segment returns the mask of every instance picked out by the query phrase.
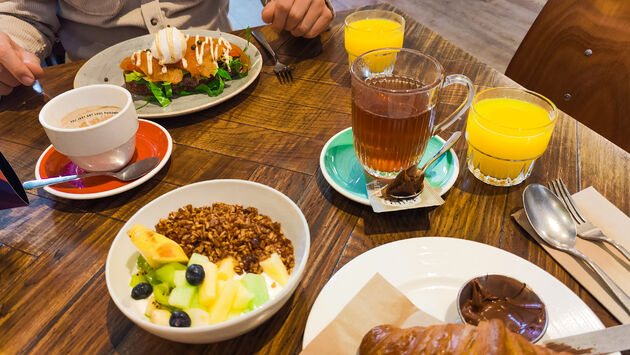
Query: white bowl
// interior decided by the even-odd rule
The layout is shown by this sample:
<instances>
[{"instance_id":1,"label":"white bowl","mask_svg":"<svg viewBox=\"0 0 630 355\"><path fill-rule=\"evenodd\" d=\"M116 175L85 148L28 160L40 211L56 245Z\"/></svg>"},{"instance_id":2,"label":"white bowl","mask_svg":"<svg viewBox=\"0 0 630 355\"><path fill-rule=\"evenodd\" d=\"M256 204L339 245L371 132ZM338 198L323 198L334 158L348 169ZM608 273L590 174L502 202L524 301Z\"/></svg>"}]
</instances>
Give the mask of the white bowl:
<instances>
[{"instance_id":1,"label":"white bowl","mask_svg":"<svg viewBox=\"0 0 630 355\"><path fill-rule=\"evenodd\" d=\"M140 327L153 334L169 340L186 343L208 343L221 341L238 336L260 325L280 309L293 293L301 279L307 261L310 244L310 235L307 221L298 206L285 195L270 187L258 183L241 180L211 180L185 186L165 194L154 200L135 213L121 229L115 238L109 251L106 263L106 279L108 290L114 302L123 314ZM266 302L263 306L233 319L213 325L187 328L176 328L153 324L139 310L130 295L129 281L139 253L126 233L135 224L142 224L152 229L160 218L166 218L170 212L189 204L197 207L210 205L215 202L256 207L261 214L267 215L274 221L279 222L285 235L294 245L295 264L287 284L276 297Z\"/></svg>"}]
</instances>

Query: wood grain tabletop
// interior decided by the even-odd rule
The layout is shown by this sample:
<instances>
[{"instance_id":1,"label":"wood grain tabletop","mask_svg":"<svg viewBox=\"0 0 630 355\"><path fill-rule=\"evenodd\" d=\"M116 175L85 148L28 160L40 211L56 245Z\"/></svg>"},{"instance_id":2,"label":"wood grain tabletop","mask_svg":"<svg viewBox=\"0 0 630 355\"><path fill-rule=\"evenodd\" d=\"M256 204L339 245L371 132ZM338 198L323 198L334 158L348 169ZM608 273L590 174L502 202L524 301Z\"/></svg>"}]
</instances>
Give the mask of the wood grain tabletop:
<instances>
[{"instance_id":1,"label":"wood grain tabletop","mask_svg":"<svg viewBox=\"0 0 630 355\"><path fill-rule=\"evenodd\" d=\"M348 200L329 186L319 168L319 154L327 139L351 124L350 81L343 38L343 19L350 11L339 12L330 30L314 41L276 34L268 27L260 28L284 61L293 65L293 84L281 85L273 74L273 61L263 51L264 65L259 77L246 91L218 106L195 114L155 121L167 129L175 142L171 159L159 173L141 186L113 197L77 202L58 198L42 190L29 190L30 206L0 211L0 353L23 353L134 354L139 353L294 354L300 351L308 312L321 289L335 272L362 252L389 242L413 237L440 236L472 240L506 250L532 262L553 275L582 298L608 327L619 323L511 219L510 213L522 207L521 193L528 183L544 183L556 177L563 178L572 192L592 185L626 214L630 214L630 155L568 116L561 114L548 148L525 183L509 188L492 187L479 181L465 168L466 144L464 138L455 145L461 170L453 188L445 195L446 203L439 207L375 215L370 208ZM187 345L165 341L137 327L118 310L108 294L104 276L105 262L110 244L126 220L148 202L180 186L217 178L247 179L268 185L287 195L301 208L311 229L311 251L302 282L287 304L263 325L235 339L208 345ZM34 178L34 168L39 157L50 143L38 121L38 112L49 98L72 88L73 79L82 62L46 68L41 82L43 94L22 86L0 101L0 149L22 181ZM416 21L408 18L404 45L435 56L448 72L468 75L478 88L518 85ZM449 112L463 99L464 90L454 87L443 92L437 115ZM442 136L466 128L462 119ZM383 3L374 7L397 10Z\"/></svg>"}]
</instances>

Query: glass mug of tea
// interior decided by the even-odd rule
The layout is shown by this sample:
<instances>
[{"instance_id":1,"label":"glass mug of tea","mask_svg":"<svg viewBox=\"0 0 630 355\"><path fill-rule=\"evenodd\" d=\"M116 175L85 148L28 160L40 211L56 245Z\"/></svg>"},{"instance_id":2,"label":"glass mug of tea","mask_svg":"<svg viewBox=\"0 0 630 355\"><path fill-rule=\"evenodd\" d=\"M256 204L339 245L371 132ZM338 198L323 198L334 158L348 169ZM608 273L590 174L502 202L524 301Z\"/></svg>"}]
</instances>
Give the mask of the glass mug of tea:
<instances>
[{"instance_id":1,"label":"glass mug of tea","mask_svg":"<svg viewBox=\"0 0 630 355\"><path fill-rule=\"evenodd\" d=\"M354 149L357 157L367 173L378 178L390 179L395 177L399 172L419 163L431 136L445 129L455 122L470 106L474 96L474 86L469 78L460 74L445 75L442 65L435 59L416 50L403 48L387 48L370 51L360 56L351 65L352 95L352 125ZM440 90L453 84L461 84L467 87L467 96L464 102L439 124L435 123L435 110Z\"/></svg>"}]
</instances>

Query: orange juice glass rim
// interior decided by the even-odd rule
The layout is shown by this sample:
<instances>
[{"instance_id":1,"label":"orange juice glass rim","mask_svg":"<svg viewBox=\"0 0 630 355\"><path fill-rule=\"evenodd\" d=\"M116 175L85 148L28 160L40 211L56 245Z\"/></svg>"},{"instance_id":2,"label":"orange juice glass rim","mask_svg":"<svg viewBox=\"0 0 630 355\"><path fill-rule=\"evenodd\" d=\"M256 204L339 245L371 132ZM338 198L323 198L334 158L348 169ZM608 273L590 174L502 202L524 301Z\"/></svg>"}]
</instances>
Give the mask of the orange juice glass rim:
<instances>
[{"instance_id":1,"label":"orange juice glass rim","mask_svg":"<svg viewBox=\"0 0 630 355\"><path fill-rule=\"evenodd\" d=\"M550 126L556 121L559 115L558 109L553 102L543 95L527 89L512 87L496 87L483 90L477 93L474 98L470 109L475 112L476 117L482 118L485 121L493 124L499 127L506 128L513 130L524 131L533 131ZM502 124L488 118L478 112L475 108L477 102L479 102L478 98L480 95L495 90L500 90L519 91L538 98L550 105L551 110L547 110L552 118L549 122L541 126L529 128L524 128L507 125ZM539 104L531 103L533 104L542 108ZM513 100L524 101L518 99ZM486 100L485 98L480 101Z\"/></svg>"},{"instance_id":2,"label":"orange juice glass rim","mask_svg":"<svg viewBox=\"0 0 630 355\"><path fill-rule=\"evenodd\" d=\"M405 24L405 20L403 16L396 13L392 11L382 10L363 10L354 12L347 16L344 20L344 25L358 31L367 31L365 30L357 28L351 24L358 21L354 21L348 22L348 18L353 18L356 14L370 13L374 13L376 16L369 16L361 19L361 20L368 19L383 19L390 20L384 16L380 16L377 14L390 14L398 18L399 21L397 21L399 25L398 27L391 30L386 30L388 31L383 30L379 31L380 33L397 32L402 28L404 29Z\"/></svg>"},{"instance_id":3,"label":"orange juice glass rim","mask_svg":"<svg viewBox=\"0 0 630 355\"><path fill-rule=\"evenodd\" d=\"M383 92L398 94L407 94L427 91L431 90L440 84L444 79L444 70L440 62L433 57L413 49L405 48L390 47L388 48L382 48L369 51L357 57L353 62L350 69L351 75L361 83L361 85ZM426 84L421 87L413 89L389 89L372 86L368 86L363 79L360 78L356 73L355 67L360 59L368 55L376 53L377 52L384 52L384 54L392 52L406 52L418 55L425 58L434 63L439 74L435 80L429 84Z\"/></svg>"}]
</instances>

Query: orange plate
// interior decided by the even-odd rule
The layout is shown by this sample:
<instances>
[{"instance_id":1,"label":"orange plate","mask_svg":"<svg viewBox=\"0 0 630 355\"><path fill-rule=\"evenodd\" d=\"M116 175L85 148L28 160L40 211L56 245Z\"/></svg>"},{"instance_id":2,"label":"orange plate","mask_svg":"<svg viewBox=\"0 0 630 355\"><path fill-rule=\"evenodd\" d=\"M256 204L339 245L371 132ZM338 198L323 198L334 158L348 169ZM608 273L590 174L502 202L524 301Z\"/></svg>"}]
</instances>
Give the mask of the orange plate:
<instances>
[{"instance_id":1,"label":"orange plate","mask_svg":"<svg viewBox=\"0 0 630 355\"><path fill-rule=\"evenodd\" d=\"M149 157L158 156L162 162L165 157L169 149L169 139L161 127L154 123L143 120L139 120L139 126L136 136L136 146L133 157L129 163L130 164ZM99 193L113 190L125 186L135 181L124 182L108 176L96 176L50 186L51 189L64 193L75 194L86 194ZM65 156L57 151L51 146L44 154L39 165L39 174L42 179L64 175L83 174L84 170L78 167ZM160 169L159 165L156 169Z\"/></svg>"}]
</instances>

